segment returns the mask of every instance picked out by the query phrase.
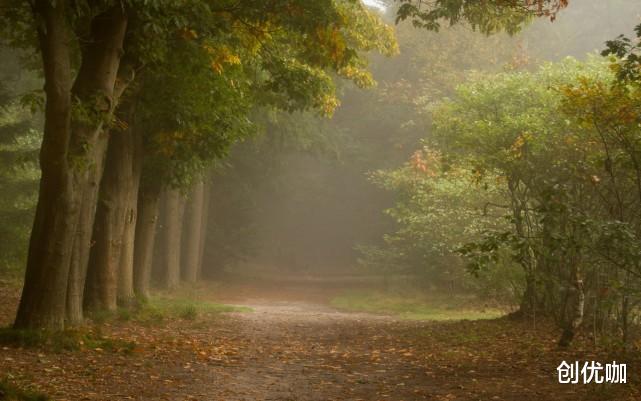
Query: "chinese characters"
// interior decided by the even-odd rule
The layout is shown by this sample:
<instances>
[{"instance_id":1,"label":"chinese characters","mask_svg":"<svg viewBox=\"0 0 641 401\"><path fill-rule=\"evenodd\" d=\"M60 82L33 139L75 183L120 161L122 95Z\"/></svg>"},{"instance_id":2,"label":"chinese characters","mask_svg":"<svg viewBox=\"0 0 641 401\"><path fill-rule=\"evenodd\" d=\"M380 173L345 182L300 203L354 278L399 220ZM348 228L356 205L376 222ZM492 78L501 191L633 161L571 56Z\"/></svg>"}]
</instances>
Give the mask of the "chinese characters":
<instances>
[{"instance_id":1,"label":"chinese characters","mask_svg":"<svg viewBox=\"0 0 641 401\"><path fill-rule=\"evenodd\" d=\"M621 384L626 383L627 377L627 368L626 364L618 363L614 361L603 366L601 363L592 361L581 364L577 361L571 364L563 360L557 368L559 384L577 384L580 382L583 384L595 383L599 384L604 383Z\"/></svg>"}]
</instances>

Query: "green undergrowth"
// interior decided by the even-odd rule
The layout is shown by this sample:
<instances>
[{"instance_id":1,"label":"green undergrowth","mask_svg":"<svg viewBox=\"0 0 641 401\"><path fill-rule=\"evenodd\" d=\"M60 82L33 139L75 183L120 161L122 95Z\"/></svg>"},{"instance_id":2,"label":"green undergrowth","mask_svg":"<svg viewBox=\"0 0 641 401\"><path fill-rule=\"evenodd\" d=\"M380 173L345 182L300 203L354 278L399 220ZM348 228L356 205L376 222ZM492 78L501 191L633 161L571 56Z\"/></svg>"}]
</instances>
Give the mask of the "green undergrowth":
<instances>
[{"instance_id":1,"label":"green undergrowth","mask_svg":"<svg viewBox=\"0 0 641 401\"><path fill-rule=\"evenodd\" d=\"M44 394L33 391L22 389L16 386L5 380L0 380L0 401L49 401L50 398Z\"/></svg>"},{"instance_id":2,"label":"green undergrowth","mask_svg":"<svg viewBox=\"0 0 641 401\"><path fill-rule=\"evenodd\" d=\"M227 312L250 312L251 308L228 305L191 298L170 296L156 295L147 300L140 301L134 306L130 308L121 308L114 314L101 314L95 315L91 318L97 323L102 323L115 317L122 321L131 321L149 325L157 324L161 323L167 319L181 319L193 321L203 318L211 318Z\"/></svg>"},{"instance_id":3,"label":"green undergrowth","mask_svg":"<svg viewBox=\"0 0 641 401\"><path fill-rule=\"evenodd\" d=\"M108 338L101 335L100 330L85 329L87 328L59 331L33 330L21 330L10 328L0 328L0 344L7 346L26 348L41 348L52 352L75 351L90 349L102 351L117 352L121 352L127 354L131 353L135 347L135 343L119 339Z\"/></svg>"},{"instance_id":4,"label":"green undergrowth","mask_svg":"<svg viewBox=\"0 0 641 401\"><path fill-rule=\"evenodd\" d=\"M437 321L454 320L469 320L492 319L505 315L505 311L498 308L485 306L471 297L436 294L429 295L408 293L404 294L382 291L347 291L333 298L330 302L333 307L345 311L362 312L391 315L399 318L413 320L433 320Z\"/></svg>"},{"instance_id":5,"label":"green undergrowth","mask_svg":"<svg viewBox=\"0 0 641 401\"><path fill-rule=\"evenodd\" d=\"M200 315L214 315L222 313L237 312L251 312L252 308L229 305L206 301L184 298L153 297L149 302L150 307L154 308L185 319L194 319Z\"/></svg>"}]
</instances>

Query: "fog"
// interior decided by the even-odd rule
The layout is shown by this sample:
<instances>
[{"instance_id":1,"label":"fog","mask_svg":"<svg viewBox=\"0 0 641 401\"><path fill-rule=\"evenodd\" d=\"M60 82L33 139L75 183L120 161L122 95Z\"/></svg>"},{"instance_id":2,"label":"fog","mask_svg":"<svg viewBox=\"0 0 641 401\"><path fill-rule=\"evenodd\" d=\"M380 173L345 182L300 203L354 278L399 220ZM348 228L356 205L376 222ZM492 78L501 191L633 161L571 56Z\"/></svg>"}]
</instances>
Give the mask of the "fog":
<instances>
[{"instance_id":1,"label":"fog","mask_svg":"<svg viewBox=\"0 0 641 401\"><path fill-rule=\"evenodd\" d=\"M0 1L0 401L88 400L242 401L521 400L631 401L641 399L641 4L640 0L185 0L177 1L113 0Z\"/></svg>"},{"instance_id":2,"label":"fog","mask_svg":"<svg viewBox=\"0 0 641 401\"><path fill-rule=\"evenodd\" d=\"M382 245L382 237L396 229L393 219L382 212L394 205L395 193L377 187L367 179L375 170L401 167L421 145L421 140L430 136L429 106L448 96L472 72L498 72L517 59L529 71L544 63L571 57L583 60L602 51L606 42L622 34L630 35L641 16L641 7L634 1L594 1L582 0L561 11L553 22L548 18L536 19L516 35L497 34L487 37L466 27L444 27L439 34L413 29L408 21L395 27L400 47L400 56L390 58L372 55L369 62L378 86L372 90L362 90L345 83L341 88L341 105L332 118L297 115L253 140L235 147L226 166L220 168L212 181L214 189L209 243L205 271L214 275L221 271L235 272L257 268L310 276L322 276L328 274L375 273L358 263L360 245ZM366 3L394 21L394 6L372 1Z\"/></svg>"}]
</instances>

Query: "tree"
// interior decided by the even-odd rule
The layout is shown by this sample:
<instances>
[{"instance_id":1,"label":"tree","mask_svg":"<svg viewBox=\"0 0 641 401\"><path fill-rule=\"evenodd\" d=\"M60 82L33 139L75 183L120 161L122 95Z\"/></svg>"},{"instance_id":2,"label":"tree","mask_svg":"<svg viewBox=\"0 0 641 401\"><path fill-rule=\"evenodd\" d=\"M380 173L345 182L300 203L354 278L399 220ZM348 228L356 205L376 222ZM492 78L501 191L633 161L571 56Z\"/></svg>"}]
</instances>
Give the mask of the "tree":
<instances>
[{"instance_id":1,"label":"tree","mask_svg":"<svg viewBox=\"0 0 641 401\"><path fill-rule=\"evenodd\" d=\"M477 78L459 88L455 99L443 102L435 111L433 143L454 163L474 166L479 178L498 176L503 189L511 227L505 231L489 230L481 239L461 247L461 252L472 261L470 268L475 272L486 268L497 260L498 252L506 247L511 250L514 261L524 269L527 284L521 308L526 315L541 313L555 317L563 330L559 345L568 346L589 312L596 332L618 321L627 342L628 320L637 301L633 295L638 272L637 254L639 189L637 151L638 136L636 99L638 90L633 86L612 85L613 78L604 61L596 59L585 64L568 59L562 63L546 65L534 73L513 72ZM603 287L613 289L603 293Z\"/></svg>"},{"instance_id":2,"label":"tree","mask_svg":"<svg viewBox=\"0 0 641 401\"><path fill-rule=\"evenodd\" d=\"M465 21L483 33L488 34L504 31L513 34L519 31L525 22L534 17L550 17L553 21L560 10L568 6L569 0L515 0L507 1L495 0L483 2L472 0L441 0L434 2L423 2L419 0L397 0L400 4L397 13L397 22L410 19L414 26L431 30L439 30L444 20L452 25Z\"/></svg>"},{"instance_id":3,"label":"tree","mask_svg":"<svg viewBox=\"0 0 641 401\"><path fill-rule=\"evenodd\" d=\"M362 247L362 263L371 268L376 267L388 273L406 273L422 279L424 285L449 289L471 287L465 276L464 264L454 251L466 243L479 239L483 231L493 228L498 230L506 226L501 218L501 212L494 207L504 202L504 197L492 180L479 181L470 166L449 164L446 157L426 147L415 152L411 158L402 168L375 171L371 178L375 184L394 193L396 200L395 206L384 211L397 222L397 231L384 235L384 245L377 247Z\"/></svg>"},{"instance_id":4,"label":"tree","mask_svg":"<svg viewBox=\"0 0 641 401\"><path fill-rule=\"evenodd\" d=\"M290 112L297 110L315 110L323 114L330 114L337 105L331 71L362 86L372 85L371 77L363 68L366 62L355 50L377 50L389 55L395 52L395 43L388 28L365 10L360 3L343 2L335 5L340 21L330 28L321 27L310 13L311 22L303 23L296 13L291 21L282 20L282 13L275 14L274 19L289 30L277 35L263 33L262 22L243 21L232 37L212 40L193 37L178 48L191 53L188 60L201 60L192 66L168 64L144 83L143 103L150 106L149 110L142 109L141 123L147 133L145 166L153 172L153 179L161 182L147 186L158 196L158 187L165 185L187 192L212 163L224 157L230 145L246 136L253 130L249 113L250 107L265 107ZM311 48L304 38L316 35L324 46ZM212 82L212 91L203 90L203 82ZM172 100L161 105L157 104L156 99L165 97ZM152 235L151 226L146 224L146 235ZM330 37L324 29L331 29L333 33ZM231 15L232 19L245 17ZM158 119L159 114L168 119Z\"/></svg>"},{"instance_id":5,"label":"tree","mask_svg":"<svg viewBox=\"0 0 641 401\"><path fill-rule=\"evenodd\" d=\"M263 52L261 86L273 101L287 109L305 103L305 107L334 108L332 80L325 69L364 83L368 77L358 50L393 49L389 33L384 26L367 13L360 2L307 2L288 0L249 2L236 6L224 2L214 5L201 1L148 3L135 1L82 2L78 4L66 1L52 3L45 0L27 4L6 4L2 17L8 28L2 32L14 45L36 50L42 56L46 97L44 138L41 154L42 179L35 224L33 228L24 290L16 321L16 327L44 327L58 329L82 320L81 305L94 216L106 145L106 127L111 124L121 95L126 89L133 74L120 72L127 80L118 77L123 49L137 60L137 66L155 67L170 59L177 32L184 36L197 35L221 45L227 37L238 46ZM288 84L302 81L312 84L311 88ZM265 40L275 45L267 49L262 46ZM303 39L316 35L315 43ZM284 28L272 32L270 25ZM275 50L279 57L268 57ZM225 56L223 47L217 54ZM221 62L211 64L217 69ZM80 60L76 71L75 60Z\"/></svg>"},{"instance_id":6,"label":"tree","mask_svg":"<svg viewBox=\"0 0 641 401\"><path fill-rule=\"evenodd\" d=\"M31 238L25 284L16 320L16 327L40 327L60 329L65 326L67 299L67 288L70 278L73 250L77 232L86 233L80 221L82 201L85 192L90 190L91 163L98 155L94 155L104 120L109 118L116 101L114 97L116 78L128 18L121 7L113 6L103 11L90 21L89 43L81 49L82 59L76 78L72 78L72 43L69 36L68 3L61 2L36 1L33 6L34 14L40 22L36 27L42 56L47 100L45 111L45 127L40 159L42 174L37 210ZM69 316L71 321L78 316Z\"/></svg>"}]
</instances>

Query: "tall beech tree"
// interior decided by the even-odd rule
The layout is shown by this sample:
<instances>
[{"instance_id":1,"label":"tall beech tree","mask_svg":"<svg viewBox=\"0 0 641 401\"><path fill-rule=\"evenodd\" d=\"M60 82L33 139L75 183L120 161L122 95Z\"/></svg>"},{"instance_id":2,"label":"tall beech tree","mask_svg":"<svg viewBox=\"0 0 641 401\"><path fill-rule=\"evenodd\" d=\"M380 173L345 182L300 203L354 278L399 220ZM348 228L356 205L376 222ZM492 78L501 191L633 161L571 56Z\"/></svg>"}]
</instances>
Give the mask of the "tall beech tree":
<instances>
[{"instance_id":1,"label":"tall beech tree","mask_svg":"<svg viewBox=\"0 0 641 401\"><path fill-rule=\"evenodd\" d=\"M136 206L138 191L138 177L142 162L136 153L137 149L136 143L140 136L133 124L120 128L112 128L109 132L109 140L104 172L101 182L93 231L93 242L89 262L84 305L90 309L116 310L116 299L122 305L128 305L134 297L133 282L133 254L135 225L137 213ZM127 104L120 110L123 117L133 116L136 104Z\"/></svg>"},{"instance_id":2,"label":"tall beech tree","mask_svg":"<svg viewBox=\"0 0 641 401\"><path fill-rule=\"evenodd\" d=\"M42 55L46 95L45 126L40 158L42 174L38 204L30 244L25 283L15 323L16 327L41 327L59 329L65 328L68 285L82 279L81 274L70 275L74 242L87 231L80 221L83 197L91 190L91 175L97 171L93 162L100 157L98 144L103 125L113 111L117 101L114 97L116 80L128 18L123 7L111 5L91 19L87 42L80 49L81 61L77 74L73 76L72 59L74 42L71 38L68 3L63 1L53 3L45 0L34 2L33 7L39 45ZM68 317L73 324L78 317L76 308L69 308L75 314Z\"/></svg>"}]
</instances>

